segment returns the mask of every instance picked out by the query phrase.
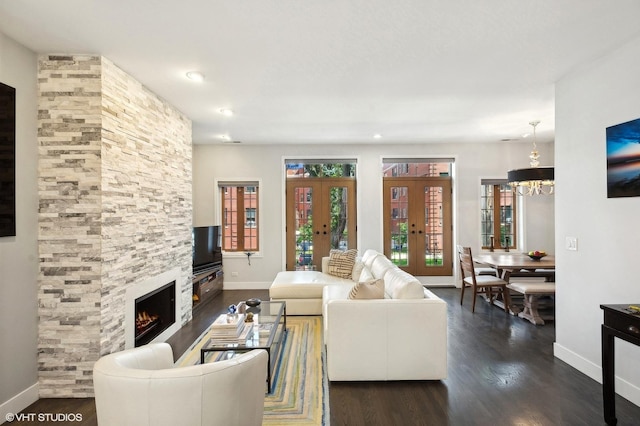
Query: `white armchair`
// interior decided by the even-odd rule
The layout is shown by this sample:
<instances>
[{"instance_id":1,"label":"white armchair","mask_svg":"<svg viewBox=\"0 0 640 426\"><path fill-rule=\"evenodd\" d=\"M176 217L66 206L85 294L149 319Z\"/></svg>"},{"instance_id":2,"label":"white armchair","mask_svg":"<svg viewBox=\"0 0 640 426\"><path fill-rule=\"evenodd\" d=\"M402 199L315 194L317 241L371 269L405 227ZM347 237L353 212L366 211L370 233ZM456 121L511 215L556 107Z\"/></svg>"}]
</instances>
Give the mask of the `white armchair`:
<instances>
[{"instance_id":1,"label":"white armchair","mask_svg":"<svg viewBox=\"0 0 640 426\"><path fill-rule=\"evenodd\" d=\"M121 425L153 426L164 425L261 425L263 416L267 369L267 353L263 350L254 350L229 360L193 366L174 368L171 346L166 343L156 343L107 355L98 360L94 366L93 377L98 424L102 426Z\"/></svg>"}]
</instances>

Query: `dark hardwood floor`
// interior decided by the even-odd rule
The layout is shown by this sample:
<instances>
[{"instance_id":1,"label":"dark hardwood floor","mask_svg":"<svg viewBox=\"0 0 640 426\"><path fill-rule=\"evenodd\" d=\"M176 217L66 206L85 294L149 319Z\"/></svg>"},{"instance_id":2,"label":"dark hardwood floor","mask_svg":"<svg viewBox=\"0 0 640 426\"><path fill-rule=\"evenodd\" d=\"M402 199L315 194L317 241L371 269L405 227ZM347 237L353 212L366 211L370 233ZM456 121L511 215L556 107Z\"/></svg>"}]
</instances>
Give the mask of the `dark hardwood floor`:
<instances>
[{"instance_id":1,"label":"dark hardwood floor","mask_svg":"<svg viewBox=\"0 0 640 426\"><path fill-rule=\"evenodd\" d=\"M466 295L465 305L459 305L459 290L451 288L434 288L434 292L448 303L448 352L449 376L442 381L398 382L330 382L330 419L332 425L481 425L525 425L529 426L582 425L604 425L601 385L554 357L552 345L555 339L555 328L553 322L538 327L519 318L505 315L503 311L479 301L474 315L470 310L470 294ZM193 320L168 340L174 349L174 357L179 357L219 313L223 312L229 304L252 297L268 298L267 290L257 291L225 291L198 311ZM75 425L97 425L93 399L42 399L25 409L23 413L80 413L83 421L67 423ZM617 395L616 408L619 425L640 425L640 408ZM47 423L25 421L18 424L67 424L59 421ZM411 342L407 342L407 350L411 350Z\"/></svg>"}]
</instances>

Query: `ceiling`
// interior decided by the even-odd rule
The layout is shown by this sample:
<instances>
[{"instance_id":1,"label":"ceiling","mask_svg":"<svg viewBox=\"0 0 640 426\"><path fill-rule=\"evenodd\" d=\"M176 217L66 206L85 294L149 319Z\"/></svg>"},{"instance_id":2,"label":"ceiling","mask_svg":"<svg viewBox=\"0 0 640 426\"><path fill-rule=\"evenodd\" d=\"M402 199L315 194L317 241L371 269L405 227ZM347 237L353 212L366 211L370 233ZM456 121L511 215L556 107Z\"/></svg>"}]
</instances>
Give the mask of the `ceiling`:
<instances>
[{"instance_id":1,"label":"ceiling","mask_svg":"<svg viewBox=\"0 0 640 426\"><path fill-rule=\"evenodd\" d=\"M508 139L523 140L523 134L530 131L529 121L541 120L537 130L538 142L554 140L554 82L586 63L601 57L639 34L640 1L632 0L390 0L107 0L0 0L0 31L37 53L102 54L192 119L194 144L225 144L221 136L247 144L302 144L471 142L486 143ZM199 84L184 77L186 72L195 70L204 73L205 81ZM234 110L231 118L218 113L222 107Z\"/></svg>"}]
</instances>

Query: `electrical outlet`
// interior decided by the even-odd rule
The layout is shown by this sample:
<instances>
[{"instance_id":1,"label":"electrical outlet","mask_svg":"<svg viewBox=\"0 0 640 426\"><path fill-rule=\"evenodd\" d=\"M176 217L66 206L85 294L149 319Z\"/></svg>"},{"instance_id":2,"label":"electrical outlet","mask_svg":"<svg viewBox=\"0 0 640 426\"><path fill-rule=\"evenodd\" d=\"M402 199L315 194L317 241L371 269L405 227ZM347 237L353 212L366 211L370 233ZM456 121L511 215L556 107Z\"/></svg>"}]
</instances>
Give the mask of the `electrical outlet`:
<instances>
[{"instance_id":1,"label":"electrical outlet","mask_svg":"<svg viewBox=\"0 0 640 426\"><path fill-rule=\"evenodd\" d=\"M578 250L577 239L576 237L566 237L565 242L565 248L568 250L572 251L576 251Z\"/></svg>"},{"instance_id":2,"label":"electrical outlet","mask_svg":"<svg viewBox=\"0 0 640 426\"><path fill-rule=\"evenodd\" d=\"M238 272L234 271L232 273L231 271L231 275L232 277L236 277L238 276Z\"/></svg>"}]
</instances>

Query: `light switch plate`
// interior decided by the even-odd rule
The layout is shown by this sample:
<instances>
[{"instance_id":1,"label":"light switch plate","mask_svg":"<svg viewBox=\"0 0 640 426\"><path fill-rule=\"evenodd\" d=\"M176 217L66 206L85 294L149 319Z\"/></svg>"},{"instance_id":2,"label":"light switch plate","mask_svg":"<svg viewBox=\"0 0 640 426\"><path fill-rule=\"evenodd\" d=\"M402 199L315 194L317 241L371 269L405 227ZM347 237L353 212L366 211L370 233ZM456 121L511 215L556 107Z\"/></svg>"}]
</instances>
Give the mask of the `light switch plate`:
<instances>
[{"instance_id":1,"label":"light switch plate","mask_svg":"<svg viewBox=\"0 0 640 426\"><path fill-rule=\"evenodd\" d=\"M577 242L577 238L575 237L566 237L565 243L565 247L567 250L576 251L578 250Z\"/></svg>"}]
</instances>

